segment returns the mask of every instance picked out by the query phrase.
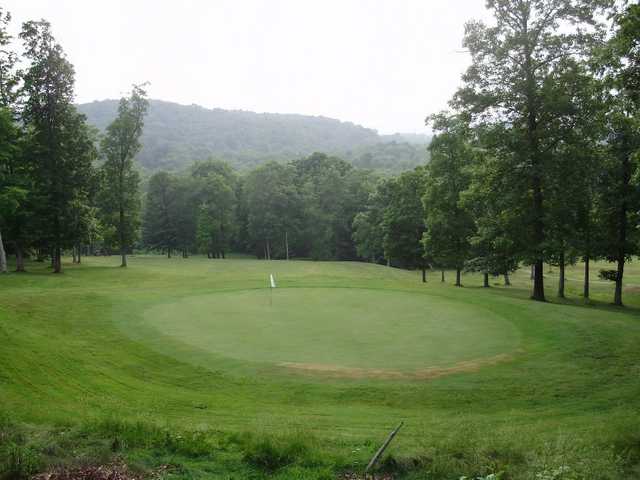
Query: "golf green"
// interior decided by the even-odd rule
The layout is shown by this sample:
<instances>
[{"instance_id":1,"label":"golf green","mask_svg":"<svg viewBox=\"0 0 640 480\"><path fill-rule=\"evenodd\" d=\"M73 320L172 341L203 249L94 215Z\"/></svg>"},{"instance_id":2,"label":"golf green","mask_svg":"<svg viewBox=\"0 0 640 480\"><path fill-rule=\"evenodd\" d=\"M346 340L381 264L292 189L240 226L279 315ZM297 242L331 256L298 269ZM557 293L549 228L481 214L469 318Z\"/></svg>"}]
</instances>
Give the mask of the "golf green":
<instances>
[{"instance_id":1,"label":"golf green","mask_svg":"<svg viewBox=\"0 0 640 480\"><path fill-rule=\"evenodd\" d=\"M191 296L171 303L158 305L146 310L138 327L145 331L143 337L152 343L163 344L163 340L180 342L184 347L173 351L174 356L187 361L193 358L193 350L243 362L269 364L301 373L364 377L436 376L451 371L475 369L484 364L504 360L518 348L520 336L518 331L508 319L490 311L460 302L422 293L356 288L276 288L271 293L269 289L256 289Z\"/></svg>"}]
</instances>

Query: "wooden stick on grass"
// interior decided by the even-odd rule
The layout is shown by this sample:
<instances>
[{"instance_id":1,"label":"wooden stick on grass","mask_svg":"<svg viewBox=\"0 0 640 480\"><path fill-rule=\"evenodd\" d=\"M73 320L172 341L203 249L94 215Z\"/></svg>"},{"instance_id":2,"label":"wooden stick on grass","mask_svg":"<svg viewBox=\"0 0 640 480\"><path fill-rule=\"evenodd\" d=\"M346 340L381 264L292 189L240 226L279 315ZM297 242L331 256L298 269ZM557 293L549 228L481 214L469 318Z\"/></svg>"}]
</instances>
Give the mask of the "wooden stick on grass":
<instances>
[{"instance_id":1,"label":"wooden stick on grass","mask_svg":"<svg viewBox=\"0 0 640 480\"><path fill-rule=\"evenodd\" d=\"M384 452L388 446L405 422L401 422L389 435L383 444L378 450L372 458L366 468L364 473L367 473L375 464Z\"/></svg>"}]
</instances>

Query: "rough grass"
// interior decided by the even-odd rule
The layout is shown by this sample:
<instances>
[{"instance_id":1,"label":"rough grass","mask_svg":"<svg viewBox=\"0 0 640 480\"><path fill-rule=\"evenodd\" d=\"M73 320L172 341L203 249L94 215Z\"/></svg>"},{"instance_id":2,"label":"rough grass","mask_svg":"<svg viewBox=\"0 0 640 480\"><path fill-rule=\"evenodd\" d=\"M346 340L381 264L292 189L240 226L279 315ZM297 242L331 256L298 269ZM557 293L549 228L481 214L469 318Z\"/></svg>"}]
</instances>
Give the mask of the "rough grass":
<instances>
[{"instance_id":1,"label":"rough grass","mask_svg":"<svg viewBox=\"0 0 640 480\"><path fill-rule=\"evenodd\" d=\"M529 276L525 270L514 276L514 287L482 289L479 276L464 276L464 289L442 284L434 276L423 286L417 273L355 263L272 262L134 257L128 270L117 268L117 259L88 258L82 266L68 265L64 276L50 275L45 265L29 264L30 274L0 277L0 477L25 478L40 470L125 461L133 471L168 478L331 478L361 470L391 428L404 419L406 424L379 467L401 478L453 479L501 473L502 478L561 479L631 478L640 476L640 399L640 315L635 287L640 285L640 270L632 263L627 276L626 309L610 307L612 284L594 281L592 303L583 305L578 269L569 269L568 300L554 301L555 270L546 270L550 304L528 301ZM509 360L433 379L346 378L289 373L267 361L246 361L206 351L165 335L148 336L140 326L148 309L219 291L264 288L268 272L274 272L283 287L362 288L372 291L399 291L436 298L465 310L486 311L506 320L519 332L522 351Z\"/></svg>"}]
</instances>

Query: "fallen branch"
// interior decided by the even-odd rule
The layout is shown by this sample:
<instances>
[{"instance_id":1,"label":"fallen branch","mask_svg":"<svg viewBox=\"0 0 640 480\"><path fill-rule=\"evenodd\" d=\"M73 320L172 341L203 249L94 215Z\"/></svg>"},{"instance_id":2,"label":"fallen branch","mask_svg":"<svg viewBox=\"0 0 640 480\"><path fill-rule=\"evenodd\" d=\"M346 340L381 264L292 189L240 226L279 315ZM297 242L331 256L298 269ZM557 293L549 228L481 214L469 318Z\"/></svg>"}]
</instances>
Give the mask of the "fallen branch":
<instances>
[{"instance_id":1,"label":"fallen branch","mask_svg":"<svg viewBox=\"0 0 640 480\"><path fill-rule=\"evenodd\" d=\"M371 459L365 470L365 474L372 468L384 452L388 446L405 422L401 422L389 435L386 440Z\"/></svg>"}]
</instances>

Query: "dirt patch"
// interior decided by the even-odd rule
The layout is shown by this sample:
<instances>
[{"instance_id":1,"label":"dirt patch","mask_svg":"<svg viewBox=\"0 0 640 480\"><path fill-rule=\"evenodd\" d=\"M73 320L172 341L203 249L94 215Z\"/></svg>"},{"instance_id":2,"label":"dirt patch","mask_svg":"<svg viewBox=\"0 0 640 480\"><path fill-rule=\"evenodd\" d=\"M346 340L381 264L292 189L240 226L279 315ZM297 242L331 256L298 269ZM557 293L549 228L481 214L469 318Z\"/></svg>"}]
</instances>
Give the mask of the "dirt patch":
<instances>
[{"instance_id":1,"label":"dirt patch","mask_svg":"<svg viewBox=\"0 0 640 480\"><path fill-rule=\"evenodd\" d=\"M33 477L32 480L142 480L144 477L138 474L131 472L125 464L111 464L107 465L89 466L61 469L39 474ZM152 475L154 478L156 475Z\"/></svg>"},{"instance_id":2,"label":"dirt patch","mask_svg":"<svg viewBox=\"0 0 640 480\"><path fill-rule=\"evenodd\" d=\"M484 367L499 364L513 359L514 354L500 354L488 358L459 362L449 367L429 367L412 371L402 371L390 369L356 368L328 364L284 362L277 365L285 368L302 373L318 374L338 378L364 379L368 378L377 379L420 380L429 380L452 374L474 372Z\"/></svg>"},{"instance_id":3,"label":"dirt patch","mask_svg":"<svg viewBox=\"0 0 640 480\"><path fill-rule=\"evenodd\" d=\"M380 474L382 475L373 474L361 475L353 473L346 473L339 477L339 480L394 480L393 476L389 474Z\"/></svg>"}]
</instances>

